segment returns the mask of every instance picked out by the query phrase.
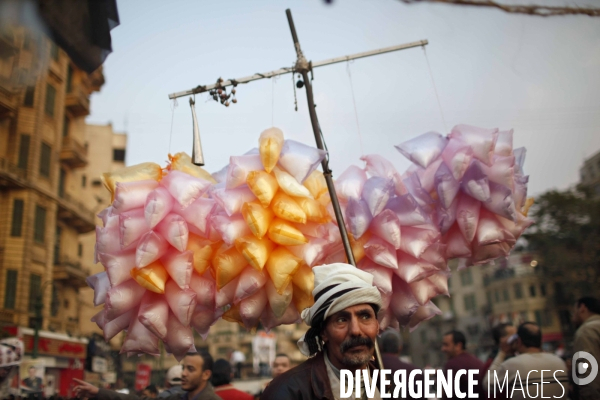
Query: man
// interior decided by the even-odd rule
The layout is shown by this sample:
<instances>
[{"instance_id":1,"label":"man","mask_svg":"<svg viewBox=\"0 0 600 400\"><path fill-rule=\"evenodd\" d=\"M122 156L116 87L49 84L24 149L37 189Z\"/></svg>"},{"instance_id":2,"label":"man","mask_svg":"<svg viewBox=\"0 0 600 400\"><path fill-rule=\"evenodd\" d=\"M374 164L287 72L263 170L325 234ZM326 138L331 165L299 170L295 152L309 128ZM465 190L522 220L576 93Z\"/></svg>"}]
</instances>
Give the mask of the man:
<instances>
[{"instance_id":1,"label":"man","mask_svg":"<svg viewBox=\"0 0 600 400\"><path fill-rule=\"evenodd\" d=\"M561 358L553 354L542 352L542 333L540 327L535 322L525 322L518 326L516 335L512 336L507 342L519 354L512 358L504 360L506 354L511 352L506 348L499 352L483 379L484 390L488 391L488 381L490 386L488 394L489 398L494 398L494 385L495 381L494 372L501 385L507 375L507 384L502 392L503 398L519 399L542 398L542 389L544 398L568 399L568 378L567 367ZM500 390L496 383L496 398Z\"/></svg>"},{"instance_id":2,"label":"man","mask_svg":"<svg viewBox=\"0 0 600 400\"><path fill-rule=\"evenodd\" d=\"M406 376L409 376L412 370L417 369L414 365L401 361L400 356L402 348L402 338L399 332L389 328L388 330L384 331L379 340L383 364L385 369L390 369L392 372L392 377L396 370L406 370ZM419 375L415 382L422 381L422 375ZM392 393L395 388L393 381L390 387L391 387ZM406 399L413 399L409 395Z\"/></svg>"},{"instance_id":3,"label":"man","mask_svg":"<svg viewBox=\"0 0 600 400\"><path fill-rule=\"evenodd\" d=\"M149 384L142 392L142 397L150 399L151 398L157 398L158 392L157 387L153 384Z\"/></svg>"},{"instance_id":4,"label":"man","mask_svg":"<svg viewBox=\"0 0 600 400\"><path fill-rule=\"evenodd\" d=\"M183 360L183 365L181 386L185 393L183 394L173 394L165 399L172 400L221 400L214 392L213 388L210 381L213 365L213 360L209 353L189 353ZM106 389L101 389L86 382L78 379L73 380L79 384L74 388L74 392L77 397L95 398L101 400L136 400L141 398L134 395L128 395L122 394Z\"/></svg>"},{"instance_id":5,"label":"man","mask_svg":"<svg viewBox=\"0 0 600 400\"><path fill-rule=\"evenodd\" d=\"M231 364L235 367L235 378L240 379L241 377L243 364L246 362L246 358L243 352L239 351L240 350L236 350L232 352L230 359Z\"/></svg>"},{"instance_id":6,"label":"man","mask_svg":"<svg viewBox=\"0 0 600 400\"><path fill-rule=\"evenodd\" d=\"M167 372L165 379L165 385L166 389L158 395L158 398L167 398L172 395L177 394L182 395L186 392L181 388L182 365L175 365L170 368Z\"/></svg>"},{"instance_id":7,"label":"man","mask_svg":"<svg viewBox=\"0 0 600 400\"><path fill-rule=\"evenodd\" d=\"M27 399L42 399L43 386L43 382L41 378L36 375L36 369L33 365L28 368L28 377L24 379L22 383L26 387L24 391L27 395Z\"/></svg>"},{"instance_id":8,"label":"man","mask_svg":"<svg viewBox=\"0 0 600 400\"><path fill-rule=\"evenodd\" d=\"M254 396L236 389L231 383L233 374L230 362L224 359L219 359L215 361L211 381L215 392L222 400L253 400Z\"/></svg>"},{"instance_id":9,"label":"man","mask_svg":"<svg viewBox=\"0 0 600 400\"><path fill-rule=\"evenodd\" d=\"M453 330L446 333L443 338L441 351L445 353L448 359L443 369L447 375L448 371L452 371L453 378L459 370L468 370L472 369L481 371L474 376L479 382L472 391L477 394L481 391L479 383L483 369L483 363L478 359L466 351L466 337L461 331ZM459 386L461 392L467 394L469 393L468 377L468 373L461 376ZM455 389L454 394L457 394Z\"/></svg>"},{"instance_id":10,"label":"man","mask_svg":"<svg viewBox=\"0 0 600 400\"><path fill-rule=\"evenodd\" d=\"M280 353L276 355L274 360L272 364L272 375L273 379L277 378L280 375L288 371L291 367L291 360L286 354Z\"/></svg>"},{"instance_id":11,"label":"man","mask_svg":"<svg viewBox=\"0 0 600 400\"><path fill-rule=\"evenodd\" d=\"M501 323L493 327L492 331L492 335L495 345L486 362L482 371L483 372L487 371L491 365L493 361L498 354L504 348L506 351L507 342L508 338L516 333L516 328L512 325L508 323ZM507 354L505 353L504 357L506 358Z\"/></svg>"},{"instance_id":12,"label":"man","mask_svg":"<svg viewBox=\"0 0 600 400\"><path fill-rule=\"evenodd\" d=\"M298 342L301 352L310 358L306 361L275 378L265 390L261 398L265 400L294 399L340 399L340 369L350 369L354 377L356 371L369 370L370 373L375 368L370 362L373 357L375 340L379 329L377 314L382 305L381 296L378 289L374 287L372 275L347 264L336 263L313 267L315 287L313 291L315 302L313 306L302 311L302 319L311 327ZM364 383L361 378L360 399L365 399ZM376 388L374 399L380 399L380 392ZM374 380L371 384L378 385Z\"/></svg>"},{"instance_id":13,"label":"man","mask_svg":"<svg viewBox=\"0 0 600 400\"><path fill-rule=\"evenodd\" d=\"M582 297L577 301L573 318L573 322L578 329L575 334L574 347L573 352L583 351L591 354L600 364L600 300L592 297ZM578 390L580 400L600 399L600 377L598 377L590 383L586 385L576 386L576 390ZM577 376L580 378L586 378L588 373ZM576 364L572 368L578 368ZM580 361L585 361L581 357ZM591 371L590 367L587 371Z\"/></svg>"}]
</instances>

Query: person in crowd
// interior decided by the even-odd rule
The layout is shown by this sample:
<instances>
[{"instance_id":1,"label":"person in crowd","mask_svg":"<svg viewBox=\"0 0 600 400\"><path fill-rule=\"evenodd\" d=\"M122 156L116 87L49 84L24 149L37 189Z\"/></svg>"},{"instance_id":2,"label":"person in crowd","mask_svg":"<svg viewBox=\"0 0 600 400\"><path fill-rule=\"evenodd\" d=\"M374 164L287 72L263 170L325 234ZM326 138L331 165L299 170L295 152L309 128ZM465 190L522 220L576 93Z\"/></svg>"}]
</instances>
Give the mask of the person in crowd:
<instances>
[{"instance_id":1,"label":"person in crowd","mask_svg":"<svg viewBox=\"0 0 600 400\"><path fill-rule=\"evenodd\" d=\"M167 398L172 395L177 394L181 395L185 393L181 386L182 381L181 377L183 368L181 364L170 367L167 373L165 379L165 385L166 389L159 394L157 398Z\"/></svg>"},{"instance_id":2,"label":"person in crowd","mask_svg":"<svg viewBox=\"0 0 600 400\"><path fill-rule=\"evenodd\" d=\"M157 398L158 392L157 387L153 384L149 384L142 392L142 397L149 398Z\"/></svg>"},{"instance_id":3,"label":"person in crowd","mask_svg":"<svg viewBox=\"0 0 600 400\"><path fill-rule=\"evenodd\" d=\"M441 351L446 354L448 360L442 369L446 372L451 371L454 377L459 370L464 370L475 369L481 371L476 376L478 383L473 391L480 394L481 390L479 383L482 378L483 368L484 364L474 356L466 351L466 337L461 331L453 330L446 333L443 337ZM468 393L469 388L467 374L463 374L460 379L459 388L462 393ZM457 394L455 390L453 394Z\"/></svg>"},{"instance_id":4,"label":"person in crowd","mask_svg":"<svg viewBox=\"0 0 600 400\"><path fill-rule=\"evenodd\" d=\"M169 400L222 400L216 395L210 382L213 365L213 360L209 353L201 353L189 353L183 360L182 364L181 387L185 391L183 394L177 393L165 398ZM84 398L92 398L100 400L136 400L141 398L137 396L121 394L107 389L101 389L87 382L77 379L73 379L78 385L74 387L74 392L77 397ZM147 399L143 397L140 399Z\"/></svg>"},{"instance_id":5,"label":"person in crowd","mask_svg":"<svg viewBox=\"0 0 600 400\"><path fill-rule=\"evenodd\" d=\"M239 350L234 350L231 355L230 360L231 365L235 368L235 378L237 379L241 379L242 375L242 369L243 365L246 361L246 357L245 357L244 353Z\"/></svg>"},{"instance_id":6,"label":"person in crowd","mask_svg":"<svg viewBox=\"0 0 600 400\"><path fill-rule=\"evenodd\" d=\"M576 302L575 309L573 316L573 321L577 329L575 335L573 351L575 353L583 351L589 353L600 364L600 300L593 297L582 297ZM600 375L589 384L576 386L575 389L578 393L580 400L600 399ZM591 367L585 373L577 376L580 378L586 378L589 373L591 373ZM578 358L583 362L586 361L582 358ZM572 368L579 368L576 364Z\"/></svg>"},{"instance_id":7,"label":"person in crowd","mask_svg":"<svg viewBox=\"0 0 600 400\"><path fill-rule=\"evenodd\" d=\"M494 398L494 373L501 383L507 375L507 387L503 391L504 398L517 399L541 398L541 382L543 382L543 394L544 398L568 399L568 390L569 382L566 364L561 358L553 354L542 352L542 330L535 322L523 322L517 329L517 333L510 338L504 348L499 351L483 380L483 386L487 392L488 382L490 383L489 398ZM516 351L517 355L509 359L505 359L506 355ZM496 385L496 394L500 389Z\"/></svg>"},{"instance_id":8,"label":"person in crowd","mask_svg":"<svg viewBox=\"0 0 600 400\"><path fill-rule=\"evenodd\" d=\"M491 365L493 361L502 347L502 344L506 345L506 341L510 337L516 333L516 327L509 323L500 323L492 328L492 335L495 345L490 354L484 365L483 372L487 371Z\"/></svg>"},{"instance_id":9,"label":"person in crowd","mask_svg":"<svg viewBox=\"0 0 600 400\"><path fill-rule=\"evenodd\" d=\"M235 388L231 383L233 377L233 373L230 362L224 359L219 359L214 362L213 372L211 380L215 393L223 400L251 400L255 397L251 395Z\"/></svg>"},{"instance_id":10,"label":"person in crowd","mask_svg":"<svg viewBox=\"0 0 600 400\"><path fill-rule=\"evenodd\" d=\"M291 368L291 360L286 354L280 353L276 354L275 358L272 364L272 369L271 371L273 379L277 377L287 371Z\"/></svg>"},{"instance_id":11,"label":"person in crowd","mask_svg":"<svg viewBox=\"0 0 600 400\"><path fill-rule=\"evenodd\" d=\"M400 359L403 344L401 335L397 330L389 329L382 333L379 339L380 346L380 350L382 357L383 365L385 369L391 369L392 375L398 370L405 370L407 377L413 369L418 369L413 365L405 362ZM393 381L390 388L392 394L395 387ZM419 377L416 381L422 381L422 375L419 375ZM412 399L407 392L407 399Z\"/></svg>"},{"instance_id":12,"label":"person in crowd","mask_svg":"<svg viewBox=\"0 0 600 400\"><path fill-rule=\"evenodd\" d=\"M382 305L380 292L373 284L373 275L347 264L337 263L314 267L314 305L302 311L302 318L310 327L298 343L301 352L311 358L277 377L267 387L260 398L264 400L295 399L333 399L340 397L340 369L348 369L353 372L366 369L373 371L376 367L369 362L373 359L375 342L379 329L377 314ZM364 389L365 383L360 381L362 398L367 398ZM375 399L380 399L379 389L375 389ZM377 381L370 382L378 386Z\"/></svg>"}]
</instances>

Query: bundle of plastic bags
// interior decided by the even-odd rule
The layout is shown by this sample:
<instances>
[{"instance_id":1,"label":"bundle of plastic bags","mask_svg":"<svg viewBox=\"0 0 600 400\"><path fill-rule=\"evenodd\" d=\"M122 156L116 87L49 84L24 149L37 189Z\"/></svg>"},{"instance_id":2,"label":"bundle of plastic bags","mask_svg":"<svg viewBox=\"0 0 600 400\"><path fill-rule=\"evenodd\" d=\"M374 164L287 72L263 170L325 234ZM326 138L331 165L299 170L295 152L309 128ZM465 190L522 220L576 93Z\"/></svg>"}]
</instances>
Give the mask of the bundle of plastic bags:
<instances>
[{"instance_id":1,"label":"bundle of plastic bags","mask_svg":"<svg viewBox=\"0 0 600 400\"><path fill-rule=\"evenodd\" d=\"M204 337L218 318L238 323L251 330L260 322L266 329L299 321L299 312L312 305L313 276L311 268L318 264L347 261L325 179L316 169L326 152L285 138L280 130L274 127L261 133L258 147L241 156L232 156L228 165L212 175L192 164L190 158L182 152L172 157L166 169L149 162L104 175L104 183L112 195L113 204L100 214L104 226L97 227L96 258L106 270L87 279L94 290L94 302L105 306L94 318L108 340L124 329L128 333L121 352L157 354L159 341L179 359L193 347L192 328ZM524 149L512 150L512 133L457 125L447 137L431 132L396 146L414 165L401 176L389 161L378 155L363 156L366 167L351 166L334 182L358 267L371 273L384 301L380 325L417 327L419 323L441 312L431 300L437 295L448 295L449 259L460 258L465 266L485 263L507 254L528 224L526 193L527 178L523 173Z\"/></svg>"}]
</instances>

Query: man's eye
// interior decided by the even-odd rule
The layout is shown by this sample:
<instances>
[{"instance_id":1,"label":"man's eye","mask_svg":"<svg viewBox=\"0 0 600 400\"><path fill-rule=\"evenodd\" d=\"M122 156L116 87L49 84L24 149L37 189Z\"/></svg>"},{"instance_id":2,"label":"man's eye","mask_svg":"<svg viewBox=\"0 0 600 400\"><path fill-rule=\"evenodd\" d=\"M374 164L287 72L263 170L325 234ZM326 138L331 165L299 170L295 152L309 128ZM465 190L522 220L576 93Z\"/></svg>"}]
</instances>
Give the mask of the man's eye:
<instances>
[{"instance_id":1,"label":"man's eye","mask_svg":"<svg viewBox=\"0 0 600 400\"><path fill-rule=\"evenodd\" d=\"M336 322L341 323L346 322L346 318L342 317L339 317L336 321Z\"/></svg>"}]
</instances>

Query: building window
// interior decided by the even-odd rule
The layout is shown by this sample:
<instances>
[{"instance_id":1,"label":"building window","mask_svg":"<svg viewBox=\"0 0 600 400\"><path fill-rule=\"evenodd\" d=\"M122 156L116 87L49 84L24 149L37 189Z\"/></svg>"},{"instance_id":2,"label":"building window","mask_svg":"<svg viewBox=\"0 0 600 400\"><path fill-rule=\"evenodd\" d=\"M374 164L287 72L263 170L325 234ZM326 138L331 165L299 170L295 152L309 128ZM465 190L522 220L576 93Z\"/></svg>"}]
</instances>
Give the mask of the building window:
<instances>
[{"instance_id":1,"label":"building window","mask_svg":"<svg viewBox=\"0 0 600 400\"><path fill-rule=\"evenodd\" d=\"M53 258L54 265L59 265L60 263L60 251L61 243L62 229L60 226L56 226L55 236Z\"/></svg>"},{"instance_id":2,"label":"building window","mask_svg":"<svg viewBox=\"0 0 600 400\"><path fill-rule=\"evenodd\" d=\"M58 193L59 197L64 198L65 192L66 172L63 168L60 168L59 176L58 189Z\"/></svg>"},{"instance_id":3,"label":"building window","mask_svg":"<svg viewBox=\"0 0 600 400\"><path fill-rule=\"evenodd\" d=\"M82 257L83 253L83 247L82 243L78 243L78 256L81 257Z\"/></svg>"},{"instance_id":4,"label":"building window","mask_svg":"<svg viewBox=\"0 0 600 400\"><path fill-rule=\"evenodd\" d=\"M523 298L522 285L521 283L518 283L514 284L514 289L515 299L521 299Z\"/></svg>"},{"instance_id":5,"label":"building window","mask_svg":"<svg viewBox=\"0 0 600 400\"><path fill-rule=\"evenodd\" d=\"M468 311L476 311L476 303L475 294L469 294L464 296L463 297L465 310Z\"/></svg>"},{"instance_id":6,"label":"building window","mask_svg":"<svg viewBox=\"0 0 600 400\"><path fill-rule=\"evenodd\" d=\"M81 182L82 187L85 188L87 184L87 179L86 175L82 175Z\"/></svg>"},{"instance_id":7,"label":"building window","mask_svg":"<svg viewBox=\"0 0 600 400\"><path fill-rule=\"evenodd\" d=\"M47 116L53 117L54 115L55 106L56 90L51 84L47 84L46 91L45 112Z\"/></svg>"},{"instance_id":8,"label":"building window","mask_svg":"<svg viewBox=\"0 0 600 400\"><path fill-rule=\"evenodd\" d=\"M66 88L66 92L69 93L71 93L72 89L73 73L73 69L71 65L69 63L68 70Z\"/></svg>"},{"instance_id":9,"label":"building window","mask_svg":"<svg viewBox=\"0 0 600 400\"><path fill-rule=\"evenodd\" d=\"M35 215L34 237L34 241L37 243L43 244L45 240L46 213L46 209L36 204Z\"/></svg>"},{"instance_id":10,"label":"building window","mask_svg":"<svg viewBox=\"0 0 600 400\"><path fill-rule=\"evenodd\" d=\"M540 287L540 295L543 297L547 296L546 295L546 286L545 284L541 284Z\"/></svg>"},{"instance_id":11,"label":"building window","mask_svg":"<svg viewBox=\"0 0 600 400\"><path fill-rule=\"evenodd\" d=\"M504 288L503 291L503 300L504 302L508 302L510 298L509 296L509 292L508 288Z\"/></svg>"},{"instance_id":12,"label":"building window","mask_svg":"<svg viewBox=\"0 0 600 400\"><path fill-rule=\"evenodd\" d=\"M4 308L11 310L15 309L16 296L17 288L17 280L18 272L15 270L7 270L6 273L5 289Z\"/></svg>"},{"instance_id":13,"label":"building window","mask_svg":"<svg viewBox=\"0 0 600 400\"><path fill-rule=\"evenodd\" d=\"M42 142L41 147L40 160L39 169L39 173L41 176L49 178L50 177L51 157L51 149L50 145Z\"/></svg>"},{"instance_id":14,"label":"building window","mask_svg":"<svg viewBox=\"0 0 600 400\"><path fill-rule=\"evenodd\" d=\"M500 301L500 291L498 290L496 290L494 291L495 303L499 303Z\"/></svg>"},{"instance_id":15,"label":"building window","mask_svg":"<svg viewBox=\"0 0 600 400\"><path fill-rule=\"evenodd\" d=\"M23 105L23 106L28 107L32 107L34 106L35 86L29 86L26 88L25 95Z\"/></svg>"},{"instance_id":16,"label":"building window","mask_svg":"<svg viewBox=\"0 0 600 400\"><path fill-rule=\"evenodd\" d=\"M51 316L55 318L58 314L60 303L59 299L58 290L55 286L52 286L52 290L51 311Z\"/></svg>"},{"instance_id":17,"label":"building window","mask_svg":"<svg viewBox=\"0 0 600 400\"><path fill-rule=\"evenodd\" d=\"M460 275L461 281L461 286L467 286L473 284L472 273L470 269L466 269L468 270L461 271Z\"/></svg>"},{"instance_id":18,"label":"building window","mask_svg":"<svg viewBox=\"0 0 600 400\"><path fill-rule=\"evenodd\" d=\"M488 305L490 305L491 307L492 301L492 293L489 291L486 292L487 301Z\"/></svg>"},{"instance_id":19,"label":"building window","mask_svg":"<svg viewBox=\"0 0 600 400\"><path fill-rule=\"evenodd\" d=\"M21 134L20 137L19 149L19 153L17 167L24 170L28 169L29 155L29 151L31 139L30 135L25 134Z\"/></svg>"},{"instance_id":20,"label":"building window","mask_svg":"<svg viewBox=\"0 0 600 400\"><path fill-rule=\"evenodd\" d=\"M530 285L529 288L530 297L536 297L536 289L535 285Z\"/></svg>"},{"instance_id":21,"label":"building window","mask_svg":"<svg viewBox=\"0 0 600 400\"><path fill-rule=\"evenodd\" d=\"M125 160L125 149L113 149L113 161L122 162L126 161Z\"/></svg>"},{"instance_id":22,"label":"building window","mask_svg":"<svg viewBox=\"0 0 600 400\"><path fill-rule=\"evenodd\" d=\"M97 179L92 180L92 183L91 183L93 187L100 187L102 185L101 180Z\"/></svg>"},{"instance_id":23,"label":"building window","mask_svg":"<svg viewBox=\"0 0 600 400\"><path fill-rule=\"evenodd\" d=\"M63 137L67 137L69 133L69 119L65 114L63 122L63 128L62 135Z\"/></svg>"},{"instance_id":24,"label":"building window","mask_svg":"<svg viewBox=\"0 0 600 400\"><path fill-rule=\"evenodd\" d=\"M29 301L28 308L29 312L35 312L35 305L37 300L37 296L41 294L41 276L36 274L31 274L30 276L29 297Z\"/></svg>"},{"instance_id":25,"label":"building window","mask_svg":"<svg viewBox=\"0 0 600 400\"><path fill-rule=\"evenodd\" d=\"M543 321L544 325L542 326L548 327L553 325L553 317L554 315L552 311L550 310L545 310L543 314Z\"/></svg>"},{"instance_id":26,"label":"building window","mask_svg":"<svg viewBox=\"0 0 600 400\"><path fill-rule=\"evenodd\" d=\"M20 199L14 199L13 204L12 218L11 229L11 237L21 237L22 233L22 227L24 208L24 200Z\"/></svg>"},{"instance_id":27,"label":"building window","mask_svg":"<svg viewBox=\"0 0 600 400\"><path fill-rule=\"evenodd\" d=\"M58 61L59 59L59 49L55 42L51 42L50 53L51 58L55 61Z\"/></svg>"}]
</instances>

